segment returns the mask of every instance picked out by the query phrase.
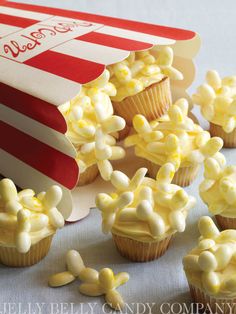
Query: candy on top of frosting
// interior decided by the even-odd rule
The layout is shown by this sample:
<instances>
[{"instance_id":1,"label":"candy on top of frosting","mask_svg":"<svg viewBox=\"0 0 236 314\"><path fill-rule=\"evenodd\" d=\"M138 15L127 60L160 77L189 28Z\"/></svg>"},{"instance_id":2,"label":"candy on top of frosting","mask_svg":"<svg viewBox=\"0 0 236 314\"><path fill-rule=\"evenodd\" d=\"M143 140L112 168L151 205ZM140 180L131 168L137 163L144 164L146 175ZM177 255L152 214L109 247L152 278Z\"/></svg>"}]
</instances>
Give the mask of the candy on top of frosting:
<instances>
[{"instance_id":1,"label":"candy on top of frosting","mask_svg":"<svg viewBox=\"0 0 236 314\"><path fill-rule=\"evenodd\" d=\"M42 192L36 196L34 191L30 189L23 190L18 193L14 183L9 179L4 179L0 181L0 244L4 246L15 247L19 253L25 253L29 251L31 246L47 236L54 233L57 228L62 228L64 225L64 219L63 217L56 207L62 199L62 189L58 186L53 186L45 192Z\"/></svg>"},{"instance_id":2,"label":"candy on top of frosting","mask_svg":"<svg viewBox=\"0 0 236 314\"><path fill-rule=\"evenodd\" d=\"M198 246L192 250L189 254L184 257L183 262L184 268L189 282L195 286L205 291L209 294L218 297L223 296L228 297L236 295L236 275L235 271L236 267L236 230L232 230L230 229L220 232L210 217L205 216L200 218L198 225L199 231L201 235L199 239Z\"/></svg>"},{"instance_id":3,"label":"candy on top of frosting","mask_svg":"<svg viewBox=\"0 0 236 314\"><path fill-rule=\"evenodd\" d=\"M174 56L172 48L167 46L165 47L159 47L151 50L136 52L131 52L130 56L126 59L120 62L110 66L108 68L111 73L111 77L110 81L113 83L117 90L117 94L110 97L114 101L120 101L129 96L134 95L142 91L149 86L160 81L165 77L176 80L182 80L183 76L181 72L176 69L172 66Z\"/></svg>"},{"instance_id":4,"label":"candy on top of frosting","mask_svg":"<svg viewBox=\"0 0 236 314\"><path fill-rule=\"evenodd\" d=\"M221 79L217 71L212 70L207 72L206 77L206 83L198 87L196 94L192 96L194 103L195 103L201 106L201 112L206 119L214 124L222 126L223 130L227 133L231 133L235 129L236 125L236 76L232 76L226 77Z\"/></svg>"},{"instance_id":5,"label":"candy on top of frosting","mask_svg":"<svg viewBox=\"0 0 236 314\"><path fill-rule=\"evenodd\" d=\"M124 272L114 275L113 271L109 268L104 268L98 272L95 269L86 267L79 253L75 250L71 250L67 252L66 259L67 271L60 273L52 275L49 279L49 285L52 287L56 287L63 286L72 282L77 278L84 283L79 285L79 291L83 294L94 297L97 296L105 295L105 299L108 304L113 308L117 310L121 310L124 306L124 302L122 297L116 289L121 285L125 284L129 279L129 274Z\"/></svg>"},{"instance_id":6,"label":"candy on top of frosting","mask_svg":"<svg viewBox=\"0 0 236 314\"><path fill-rule=\"evenodd\" d=\"M82 90L78 96L73 100L60 108L67 121L68 129L66 134L77 150L77 155L76 159L80 168L80 172L83 173L87 168L96 164L104 180L109 180L112 170L112 166L109 160L116 160L124 157L125 153L124 149L116 145L115 133L121 130L125 127L125 120L119 116L113 115L113 109L109 95L110 96L116 94L116 90L113 84L109 82L110 75L108 70L105 70L103 74L97 79L87 84L83 85Z\"/></svg>"},{"instance_id":7,"label":"candy on top of frosting","mask_svg":"<svg viewBox=\"0 0 236 314\"><path fill-rule=\"evenodd\" d=\"M220 152L217 155L211 158L206 159L204 165L204 178L203 182L199 186L200 195L203 200L208 206L211 213L215 215L220 214L227 217L236 217L236 166L226 166L226 161L224 157Z\"/></svg>"},{"instance_id":8,"label":"candy on top of frosting","mask_svg":"<svg viewBox=\"0 0 236 314\"><path fill-rule=\"evenodd\" d=\"M195 203L195 199L187 194L181 187L171 184L175 171L174 165L170 163L165 163L160 169L156 176L156 180L145 177L147 170L146 168L140 168L130 180L124 173L117 171L113 171L111 178L111 183L116 188L115 192L110 194L102 193L98 194L96 198L96 206L101 210L102 216L102 226L104 234L110 231L116 234L120 234L143 241L153 241L161 239L177 231L182 233L185 228L185 221L189 209L193 207Z\"/></svg>"},{"instance_id":9,"label":"candy on top of frosting","mask_svg":"<svg viewBox=\"0 0 236 314\"><path fill-rule=\"evenodd\" d=\"M133 126L136 132L137 133L129 136L125 139L125 146L127 147L134 146L136 155L149 160L156 164L161 165L167 162L172 162L176 168L195 165L203 162L208 157L215 155L223 146L223 140L218 137L211 138L209 132L205 131L198 125L193 122L191 118L188 117L188 104L187 100L182 98L178 100L175 104L171 106L166 116L150 122L142 115L136 115L133 120Z\"/></svg>"}]
</instances>

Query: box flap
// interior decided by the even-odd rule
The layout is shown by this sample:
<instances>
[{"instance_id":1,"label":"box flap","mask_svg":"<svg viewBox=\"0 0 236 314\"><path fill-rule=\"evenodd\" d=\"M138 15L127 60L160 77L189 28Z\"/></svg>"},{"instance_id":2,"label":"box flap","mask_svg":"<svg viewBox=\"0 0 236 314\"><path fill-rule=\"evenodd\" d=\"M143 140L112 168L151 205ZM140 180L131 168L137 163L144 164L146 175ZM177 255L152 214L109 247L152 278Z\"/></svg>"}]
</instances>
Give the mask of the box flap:
<instances>
[{"instance_id":1,"label":"box flap","mask_svg":"<svg viewBox=\"0 0 236 314\"><path fill-rule=\"evenodd\" d=\"M0 126L1 134L8 134L0 137L0 172L4 175L13 178L20 187L33 187L37 191L55 183L61 185L65 192L65 196L61 208L64 216L68 217L73 206L70 192L77 183L79 172L75 158L75 150L65 135L67 129L66 122L57 107L75 97L79 92L82 85L95 79L102 74L106 66L123 60L133 51L147 50L157 45L172 45L176 54L175 62L178 68L184 72L188 69L186 79L177 86L175 90L185 90L191 83L194 77L194 67L192 59L200 47L199 35L191 31L91 14L85 13L0 0Z\"/></svg>"}]
</instances>

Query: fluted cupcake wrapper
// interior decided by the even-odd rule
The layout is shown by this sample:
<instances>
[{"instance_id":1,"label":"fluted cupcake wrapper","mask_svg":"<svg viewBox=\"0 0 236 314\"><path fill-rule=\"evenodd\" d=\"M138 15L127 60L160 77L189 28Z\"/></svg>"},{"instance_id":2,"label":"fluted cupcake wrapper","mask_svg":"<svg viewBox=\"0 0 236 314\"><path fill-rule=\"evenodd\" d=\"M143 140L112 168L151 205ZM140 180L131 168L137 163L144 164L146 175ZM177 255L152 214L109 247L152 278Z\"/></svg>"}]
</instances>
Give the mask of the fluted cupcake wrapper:
<instances>
[{"instance_id":1,"label":"fluted cupcake wrapper","mask_svg":"<svg viewBox=\"0 0 236 314\"><path fill-rule=\"evenodd\" d=\"M155 83L148 87L144 90L136 95L130 96L119 102L113 102L113 107L116 114L124 118L129 126L132 126L132 122L133 118L136 114L142 114L150 121L158 118L165 114L172 103L172 100L170 86L170 81L168 77L164 77L160 82Z\"/></svg>"},{"instance_id":2,"label":"fluted cupcake wrapper","mask_svg":"<svg viewBox=\"0 0 236 314\"><path fill-rule=\"evenodd\" d=\"M180 186L183 187L189 186L195 179L198 173L199 169L199 165L195 165L197 166L189 167L182 167L178 169L173 178L172 183ZM147 160L147 164L148 172L149 176L155 179L158 171L159 171L160 167L159 165L155 164L152 162Z\"/></svg>"},{"instance_id":3,"label":"fluted cupcake wrapper","mask_svg":"<svg viewBox=\"0 0 236 314\"><path fill-rule=\"evenodd\" d=\"M206 313L223 314L221 313L228 314L235 314L236 312L236 298L231 298L233 299L227 298L216 298L212 296L210 296L206 293L198 288L189 283L190 293L195 303L199 303L204 305Z\"/></svg>"},{"instance_id":4,"label":"fluted cupcake wrapper","mask_svg":"<svg viewBox=\"0 0 236 314\"><path fill-rule=\"evenodd\" d=\"M28 252L24 254L20 253L15 249L17 248L5 247L0 247L0 263L1 263L7 266L14 267L24 267L31 266L37 263L44 258L47 254L50 248L53 236L54 235L52 235L43 239L37 243L32 246Z\"/></svg>"},{"instance_id":5,"label":"fluted cupcake wrapper","mask_svg":"<svg viewBox=\"0 0 236 314\"><path fill-rule=\"evenodd\" d=\"M226 217L219 215L215 215L216 220L218 224L221 228L221 229L225 230L226 229L236 229L236 218L232 218Z\"/></svg>"},{"instance_id":6,"label":"fluted cupcake wrapper","mask_svg":"<svg viewBox=\"0 0 236 314\"><path fill-rule=\"evenodd\" d=\"M154 260L162 256L167 250L170 244L170 241L172 237L172 235L167 237L161 241L148 243L134 240L129 238L112 234L113 238L113 239L118 250L122 256L134 262L146 262Z\"/></svg>"},{"instance_id":7,"label":"fluted cupcake wrapper","mask_svg":"<svg viewBox=\"0 0 236 314\"><path fill-rule=\"evenodd\" d=\"M224 143L224 147L229 148L235 148L236 146L236 129L235 129L230 133L226 133L221 126L211 123L210 124L210 132L211 136L217 136L223 139Z\"/></svg>"},{"instance_id":8,"label":"fluted cupcake wrapper","mask_svg":"<svg viewBox=\"0 0 236 314\"><path fill-rule=\"evenodd\" d=\"M96 164L94 164L86 169L85 172L81 173L79 176L79 180L77 185L79 186L83 186L91 183L95 180L99 173L99 172L98 168Z\"/></svg>"}]
</instances>

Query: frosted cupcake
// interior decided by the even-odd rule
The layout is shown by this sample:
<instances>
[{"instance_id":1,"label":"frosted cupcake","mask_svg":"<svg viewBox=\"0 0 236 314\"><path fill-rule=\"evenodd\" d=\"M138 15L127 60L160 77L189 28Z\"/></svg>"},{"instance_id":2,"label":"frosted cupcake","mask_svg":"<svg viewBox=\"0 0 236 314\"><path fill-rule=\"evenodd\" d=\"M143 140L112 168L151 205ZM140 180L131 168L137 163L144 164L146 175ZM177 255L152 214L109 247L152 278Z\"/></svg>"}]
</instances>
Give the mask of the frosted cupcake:
<instances>
[{"instance_id":1,"label":"frosted cupcake","mask_svg":"<svg viewBox=\"0 0 236 314\"><path fill-rule=\"evenodd\" d=\"M223 147L223 142L221 138L217 137L211 138L209 132L203 130L200 126L196 124L187 116L188 112L188 102L184 99L179 99L174 105L170 107L168 114L157 120L150 122L142 115L136 115L133 120L133 126L136 133L126 138L125 143L126 147L134 146L136 156L142 158L149 171L149 175L154 178L159 168L167 162L172 162L175 166L176 173L172 182L181 186L188 186L195 178L199 169L199 165L208 157L213 156Z\"/></svg>"},{"instance_id":2,"label":"frosted cupcake","mask_svg":"<svg viewBox=\"0 0 236 314\"><path fill-rule=\"evenodd\" d=\"M195 303L199 303L205 305L205 310L211 313L225 313L223 314L235 313L236 293L236 230L227 230L220 232L219 231L210 217L200 217L199 224L199 229L201 236L197 247L192 250L189 254L184 257L183 262L184 268L189 285L191 295Z\"/></svg>"},{"instance_id":3,"label":"frosted cupcake","mask_svg":"<svg viewBox=\"0 0 236 314\"><path fill-rule=\"evenodd\" d=\"M212 136L217 136L221 137L224 141L224 147L236 147L236 76L231 76L221 79L219 75L216 71L208 71L206 75L206 83L198 87L197 93L192 96L194 103L200 105L202 114L210 123L210 132Z\"/></svg>"},{"instance_id":4,"label":"frosted cupcake","mask_svg":"<svg viewBox=\"0 0 236 314\"><path fill-rule=\"evenodd\" d=\"M96 199L96 206L101 210L102 216L102 228L104 233L111 232L117 248L121 255L135 262L147 262L158 258L164 254L168 248L172 237L177 232L183 232L185 229L186 219L188 212L195 204L195 199L187 194L183 189L178 186L171 184L174 174L174 167L171 163L167 163L160 168L155 180L144 176L148 173L146 168L140 168L130 180L124 173L117 171L113 171L111 178L111 183L116 188L115 192L110 194L100 193Z\"/></svg>"},{"instance_id":5,"label":"frosted cupcake","mask_svg":"<svg viewBox=\"0 0 236 314\"><path fill-rule=\"evenodd\" d=\"M138 52L132 52L128 58L121 62L115 64L108 67L111 73L111 77L110 82L113 83L117 90L117 94L111 97L115 111L119 116L123 117L128 125L132 125L132 120L135 114L144 114L148 120L156 119L164 114L172 103L171 99L170 80L182 80L184 75L172 66L174 56L172 48L168 47L162 47L150 50Z\"/></svg>"},{"instance_id":6,"label":"frosted cupcake","mask_svg":"<svg viewBox=\"0 0 236 314\"><path fill-rule=\"evenodd\" d=\"M116 94L116 89L109 81L110 74L106 69L103 74L99 78L94 81L84 85L79 95L72 101L60 107L60 109L64 116L67 122L68 130L66 134L76 149L77 153L76 159L78 163L80 171L79 185L81 186L93 182L100 173L104 180L109 180L113 169L110 161L119 159L124 157L125 151L120 147L116 145L117 132L125 128L125 121L123 118L113 115L113 108L109 96Z\"/></svg>"},{"instance_id":7,"label":"frosted cupcake","mask_svg":"<svg viewBox=\"0 0 236 314\"><path fill-rule=\"evenodd\" d=\"M36 197L33 190L27 189L23 190L18 193L14 184L10 179L4 179L0 181L0 262L8 266L17 267L21 267L30 266L37 263L46 256L50 248L52 239L57 229L64 227L64 218L56 207L59 203L62 197L62 192L61 188L57 186L53 186L45 192L40 193Z\"/></svg>"},{"instance_id":8,"label":"frosted cupcake","mask_svg":"<svg viewBox=\"0 0 236 314\"><path fill-rule=\"evenodd\" d=\"M208 206L210 212L215 216L218 223L222 229L236 229L236 166L226 166L226 162L224 156L219 153L213 158L209 158L205 161L205 165L204 180L201 184L199 188L201 198Z\"/></svg>"}]
</instances>

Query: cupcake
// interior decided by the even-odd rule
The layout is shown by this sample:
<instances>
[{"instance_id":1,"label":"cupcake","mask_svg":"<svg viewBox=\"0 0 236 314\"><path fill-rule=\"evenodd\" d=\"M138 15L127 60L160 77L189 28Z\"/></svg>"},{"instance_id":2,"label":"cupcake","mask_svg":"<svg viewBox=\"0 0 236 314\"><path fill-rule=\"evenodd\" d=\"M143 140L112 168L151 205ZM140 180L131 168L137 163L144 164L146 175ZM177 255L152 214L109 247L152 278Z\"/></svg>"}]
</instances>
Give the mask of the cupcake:
<instances>
[{"instance_id":1,"label":"cupcake","mask_svg":"<svg viewBox=\"0 0 236 314\"><path fill-rule=\"evenodd\" d=\"M184 257L183 262L184 269L190 289L191 295L195 303L201 303L204 307L205 313L225 313L223 314L235 313L236 293L236 230L231 229L220 232L219 231L210 217L205 216L200 218L198 226L201 236L199 240L198 246L191 251Z\"/></svg>"},{"instance_id":2,"label":"cupcake","mask_svg":"<svg viewBox=\"0 0 236 314\"><path fill-rule=\"evenodd\" d=\"M200 126L196 124L187 116L188 112L188 103L186 99L179 99L175 104L171 106L167 114L159 119L148 122L144 116L140 115L136 115L133 120L133 126L136 133L126 138L125 143L126 147L134 146L136 156L143 159L143 163L148 167L150 177L155 178L157 172L161 166L167 162L174 163L176 172L172 183L182 186L188 186L195 178L199 169L199 165L203 162L205 158L215 155L220 150L223 145L222 139L218 137L211 138L209 132L203 130Z\"/></svg>"},{"instance_id":3,"label":"cupcake","mask_svg":"<svg viewBox=\"0 0 236 314\"><path fill-rule=\"evenodd\" d=\"M219 75L216 71L208 71L206 77L206 83L198 87L197 93L192 96L194 103L200 105L202 115L209 121L210 125L210 132L212 136L217 136L221 137L224 141L224 147L236 147L236 76L231 76L221 79Z\"/></svg>"},{"instance_id":4,"label":"cupcake","mask_svg":"<svg viewBox=\"0 0 236 314\"><path fill-rule=\"evenodd\" d=\"M33 190L27 189L23 190L18 193L14 183L9 179L4 179L0 181L0 262L8 266L15 267L23 267L30 266L37 263L46 256L50 248L52 239L57 229L64 227L64 218L56 207L61 200L62 196L62 191L60 187L54 186L36 196Z\"/></svg>"},{"instance_id":5,"label":"cupcake","mask_svg":"<svg viewBox=\"0 0 236 314\"><path fill-rule=\"evenodd\" d=\"M102 228L104 233L111 232L116 246L121 255L135 262L147 262L158 258L164 254L168 248L172 237L177 232L183 232L185 229L186 219L188 212L195 204L195 199L187 194L183 189L176 185L171 184L175 171L174 167L171 163L167 163L160 168L155 180L146 176L147 168L140 168L130 180L124 173L117 171L113 171L111 178L111 183L116 188L115 192L110 194L102 193L98 194L96 198L96 204L102 215Z\"/></svg>"},{"instance_id":6,"label":"cupcake","mask_svg":"<svg viewBox=\"0 0 236 314\"><path fill-rule=\"evenodd\" d=\"M170 79L177 80L182 80L184 75L172 66L173 60L173 50L169 47L159 47L151 50L136 52L132 52L127 59L108 67L111 74L110 82L116 87L117 91L116 95L111 97L115 113L124 118L128 125L132 125L132 119L137 113L144 115L149 120L156 119L164 114L172 103L170 85Z\"/></svg>"},{"instance_id":7,"label":"cupcake","mask_svg":"<svg viewBox=\"0 0 236 314\"><path fill-rule=\"evenodd\" d=\"M208 207L210 212L214 215L219 225L222 229L236 229L236 166L226 166L226 162L224 157L220 152L218 154L211 158L206 159L205 162L204 181L200 185L199 189L200 195L202 199Z\"/></svg>"},{"instance_id":8,"label":"cupcake","mask_svg":"<svg viewBox=\"0 0 236 314\"><path fill-rule=\"evenodd\" d=\"M116 93L115 87L109 82L110 73L106 69L103 74L96 80L87 84L83 85L81 92L75 99L60 107L60 109L66 120L68 128L66 135L75 147L77 153L76 158L80 171L80 175L78 185L80 186L91 183L95 180L99 173L104 180L109 180L113 169L110 160L116 160L124 157L125 151L120 147L116 145L116 138L119 131L125 129L125 120L118 116L113 115L113 108L109 96Z\"/></svg>"}]
</instances>

